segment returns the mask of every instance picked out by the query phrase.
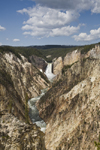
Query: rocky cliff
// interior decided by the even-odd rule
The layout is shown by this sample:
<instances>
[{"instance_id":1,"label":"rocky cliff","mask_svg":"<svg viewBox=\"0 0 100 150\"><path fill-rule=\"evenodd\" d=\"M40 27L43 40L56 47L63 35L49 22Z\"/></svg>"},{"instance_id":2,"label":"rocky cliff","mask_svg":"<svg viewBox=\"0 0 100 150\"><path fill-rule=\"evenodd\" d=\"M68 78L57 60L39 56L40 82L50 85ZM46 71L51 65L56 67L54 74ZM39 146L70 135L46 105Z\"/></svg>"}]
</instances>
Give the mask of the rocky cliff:
<instances>
[{"instance_id":1,"label":"rocky cliff","mask_svg":"<svg viewBox=\"0 0 100 150\"><path fill-rule=\"evenodd\" d=\"M74 51L66 55L64 59L60 57L54 61L54 69L56 75L60 73L60 79L51 84L51 88L47 92L37 103L37 108L38 106L40 116L47 124L45 136L45 144L44 141L44 135L36 125L32 125L30 120L28 116L28 107L27 102L29 98L39 95L41 89L46 88L49 84L49 83L45 75L44 75L35 67L39 67L41 60L38 65L38 58L31 58L31 61L34 61L35 66L28 62L28 61L22 54L18 59L14 54L10 53L0 53L0 117L0 150L13 150L11 149L20 150L96 150L100 139L100 81L100 47L99 45L92 49L86 54L82 54L78 51Z\"/></svg>"},{"instance_id":2,"label":"rocky cliff","mask_svg":"<svg viewBox=\"0 0 100 150\"><path fill-rule=\"evenodd\" d=\"M34 55L33 55L29 57L30 62L39 69L40 69L44 72L45 72L47 65L46 61L42 58L40 57L38 57Z\"/></svg>"},{"instance_id":3,"label":"rocky cliff","mask_svg":"<svg viewBox=\"0 0 100 150\"><path fill-rule=\"evenodd\" d=\"M55 59L53 63L53 73L56 75L61 74L61 73L63 66L63 62L62 57L58 57L60 58Z\"/></svg>"},{"instance_id":4,"label":"rocky cliff","mask_svg":"<svg viewBox=\"0 0 100 150\"><path fill-rule=\"evenodd\" d=\"M49 82L45 75L44 75L34 66L30 63L29 64L28 60L23 56L21 54L19 58L9 51L8 53L0 53L0 150L45 150L44 135L36 125L32 125L29 116L28 101L30 98L38 96L43 88L45 88L49 86Z\"/></svg>"},{"instance_id":5,"label":"rocky cliff","mask_svg":"<svg viewBox=\"0 0 100 150\"><path fill-rule=\"evenodd\" d=\"M99 143L100 131L100 91L99 93L100 87L100 60L96 59L92 58L85 58L75 63L71 66L67 68L66 69L61 79L56 83L53 86L37 104L38 110L39 108L40 115L45 121L47 124L45 136L45 142L47 150L94 150L98 149L95 146L95 141Z\"/></svg>"},{"instance_id":6,"label":"rocky cliff","mask_svg":"<svg viewBox=\"0 0 100 150\"><path fill-rule=\"evenodd\" d=\"M39 127L38 127L34 124L33 126L32 124L30 125L18 120L16 117L11 114L4 112L6 111L1 111L3 112L0 112L0 150L46 150L45 148L44 137L44 133L40 131Z\"/></svg>"},{"instance_id":7,"label":"rocky cliff","mask_svg":"<svg viewBox=\"0 0 100 150\"><path fill-rule=\"evenodd\" d=\"M46 88L49 84L44 80L47 79L44 75L42 75L40 71L30 63L28 61L25 57L21 55L21 59L20 59L13 54L11 53L6 53L4 54L0 54L0 107L1 105L0 109L3 110L7 109L10 113L11 112L20 119L20 118L25 120L27 111L27 103L28 99L36 96L39 95L41 89Z\"/></svg>"},{"instance_id":8,"label":"rocky cliff","mask_svg":"<svg viewBox=\"0 0 100 150\"><path fill-rule=\"evenodd\" d=\"M71 52L66 54L66 55L63 59L62 57L56 58L53 60L53 73L56 75L61 75L62 71L62 69L64 66L68 66L71 65L76 62L80 60L78 59L81 59L81 51L77 50L75 50Z\"/></svg>"},{"instance_id":9,"label":"rocky cliff","mask_svg":"<svg viewBox=\"0 0 100 150\"><path fill-rule=\"evenodd\" d=\"M80 59L81 55L81 52L77 50L74 51L67 54L66 55L64 58L64 66L70 65L76 62Z\"/></svg>"},{"instance_id":10,"label":"rocky cliff","mask_svg":"<svg viewBox=\"0 0 100 150\"><path fill-rule=\"evenodd\" d=\"M66 54L66 55L63 59L62 57L56 58L53 60L53 72L56 76L57 75L61 76L62 70L63 67L72 65L73 64L81 59L91 57L89 58L93 58L100 59L100 45L98 44L99 45L95 45L94 48L92 48L88 50L88 49L87 47L84 51L84 47L83 49L81 48L80 50L78 49L75 50Z\"/></svg>"}]
</instances>

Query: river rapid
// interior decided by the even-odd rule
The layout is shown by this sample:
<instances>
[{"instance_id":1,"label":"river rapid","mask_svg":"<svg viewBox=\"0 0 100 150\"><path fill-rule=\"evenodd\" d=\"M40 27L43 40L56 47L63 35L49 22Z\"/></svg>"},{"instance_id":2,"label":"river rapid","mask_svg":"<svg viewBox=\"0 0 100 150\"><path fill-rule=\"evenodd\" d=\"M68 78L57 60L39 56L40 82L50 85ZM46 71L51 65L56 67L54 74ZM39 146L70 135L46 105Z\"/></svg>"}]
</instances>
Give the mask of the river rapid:
<instances>
[{"instance_id":1,"label":"river rapid","mask_svg":"<svg viewBox=\"0 0 100 150\"><path fill-rule=\"evenodd\" d=\"M41 128L41 131L45 132L46 124L39 116L39 112L37 108L36 107L35 103L40 100L41 97L46 93L48 88L46 89L41 90L41 94L38 96L29 100L28 102L29 108L29 116L33 123L34 125L34 123Z\"/></svg>"},{"instance_id":2,"label":"river rapid","mask_svg":"<svg viewBox=\"0 0 100 150\"><path fill-rule=\"evenodd\" d=\"M35 103L40 100L41 97L47 92L48 88L44 89L41 90L41 94L38 96L29 100L28 102L29 108L29 116L33 123L34 124L35 124L40 127L42 132L45 132L46 127L46 123L39 117L39 112L37 108L36 107ZM56 76L52 73L52 63L49 63L47 66L45 73L45 74L50 81L51 82L54 80L52 79Z\"/></svg>"}]
</instances>

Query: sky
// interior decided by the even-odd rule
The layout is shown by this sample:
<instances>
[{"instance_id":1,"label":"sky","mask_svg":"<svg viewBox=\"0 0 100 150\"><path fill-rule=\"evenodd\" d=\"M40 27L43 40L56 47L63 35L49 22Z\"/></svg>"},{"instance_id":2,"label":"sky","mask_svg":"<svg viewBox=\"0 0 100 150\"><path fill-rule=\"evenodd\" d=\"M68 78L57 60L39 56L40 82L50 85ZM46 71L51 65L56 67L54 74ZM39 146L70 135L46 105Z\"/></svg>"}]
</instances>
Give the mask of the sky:
<instances>
[{"instance_id":1,"label":"sky","mask_svg":"<svg viewBox=\"0 0 100 150\"><path fill-rule=\"evenodd\" d=\"M83 45L100 42L100 0L0 0L0 45L20 46L41 45Z\"/></svg>"}]
</instances>

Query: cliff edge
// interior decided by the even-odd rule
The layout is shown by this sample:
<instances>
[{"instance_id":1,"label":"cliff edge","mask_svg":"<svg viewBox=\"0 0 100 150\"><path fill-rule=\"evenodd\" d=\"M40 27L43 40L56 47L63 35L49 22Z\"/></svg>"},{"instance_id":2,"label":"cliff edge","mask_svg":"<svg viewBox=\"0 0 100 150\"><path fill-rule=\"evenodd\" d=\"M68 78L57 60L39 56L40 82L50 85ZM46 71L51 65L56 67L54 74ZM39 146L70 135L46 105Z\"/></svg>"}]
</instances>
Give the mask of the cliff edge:
<instances>
[{"instance_id":1,"label":"cliff edge","mask_svg":"<svg viewBox=\"0 0 100 150\"><path fill-rule=\"evenodd\" d=\"M77 62L72 65L68 66L64 71L64 73L61 77L59 81L52 85L52 87L41 99L37 104L37 106L39 110L40 116L44 119L47 124L45 136L45 140L46 148L48 150L74 150L72 149L79 150L95 150L97 149L94 141L99 142L100 134L100 91L99 93L100 87L100 59L97 58L92 55L89 57L81 59Z\"/></svg>"}]
</instances>

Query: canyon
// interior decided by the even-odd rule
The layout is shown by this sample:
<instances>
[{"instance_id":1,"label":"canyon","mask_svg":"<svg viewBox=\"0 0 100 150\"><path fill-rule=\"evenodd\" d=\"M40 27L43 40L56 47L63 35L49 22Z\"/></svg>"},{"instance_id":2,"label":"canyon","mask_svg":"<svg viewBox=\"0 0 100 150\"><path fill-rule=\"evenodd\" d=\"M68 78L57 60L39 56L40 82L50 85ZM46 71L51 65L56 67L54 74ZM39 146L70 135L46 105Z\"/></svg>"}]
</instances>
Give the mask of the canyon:
<instances>
[{"instance_id":1,"label":"canyon","mask_svg":"<svg viewBox=\"0 0 100 150\"><path fill-rule=\"evenodd\" d=\"M22 57L20 59L13 54L14 53L8 52L10 53L3 53L5 54L0 53L0 149L3 150L12 150L10 149L19 150L26 149L45 150L44 137L44 133L41 132L39 127L35 125L33 125L31 120L29 117L29 113L28 100L33 97L33 98L37 96L41 93L41 89L45 88L49 86L49 82L45 75L41 75L41 72L35 67L30 63L28 61L23 55L19 55Z\"/></svg>"},{"instance_id":2,"label":"canyon","mask_svg":"<svg viewBox=\"0 0 100 150\"><path fill-rule=\"evenodd\" d=\"M100 134L100 91L99 93L100 85L100 47L98 46L94 46L96 47L87 52L89 53L84 54L84 56L78 53L78 57L71 57L71 63L70 60L68 65L66 67L57 83L53 84L51 89L38 101L37 106L39 110L40 116L46 123L47 124L46 128L45 139L46 149L49 150L74 150L72 149L79 150L96 150L97 148L95 144L95 141L99 142ZM76 55L75 51L69 54L67 54L68 57L73 55L74 54Z\"/></svg>"},{"instance_id":3,"label":"canyon","mask_svg":"<svg viewBox=\"0 0 100 150\"><path fill-rule=\"evenodd\" d=\"M67 53L64 57L60 56L53 59L51 63L48 64L43 58L33 55L32 55L27 58L23 55L21 53L19 58L14 54L10 52L4 53L0 53L0 118L0 125L1 129L0 134L0 146L1 150L66 150L95 150L99 147L100 133L100 72L100 45L98 44L93 48L84 53L82 53L79 49L75 49L71 52ZM40 127L32 123L34 119L34 115L31 119L32 113L29 118L29 112L30 108L34 101L39 112L40 117L46 124L46 129L45 133L42 132ZM41 89L48 89L41 97ZM38 101L34 99L39 96L40 94L40 97ZM50 82L52 78L53 78L53 82Z\"/></svg>"}]
</instances>

